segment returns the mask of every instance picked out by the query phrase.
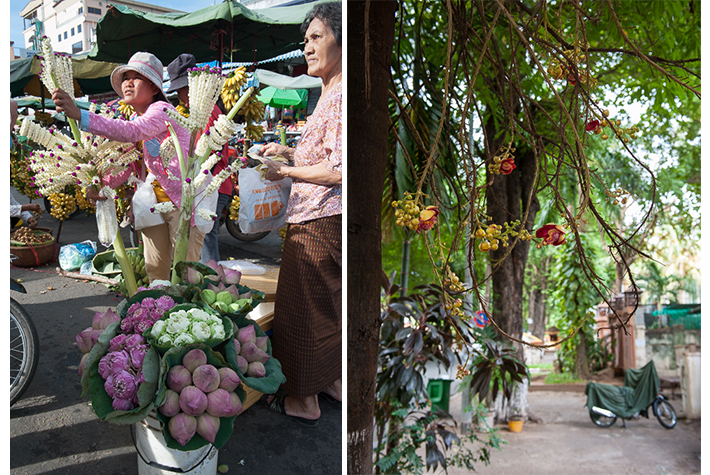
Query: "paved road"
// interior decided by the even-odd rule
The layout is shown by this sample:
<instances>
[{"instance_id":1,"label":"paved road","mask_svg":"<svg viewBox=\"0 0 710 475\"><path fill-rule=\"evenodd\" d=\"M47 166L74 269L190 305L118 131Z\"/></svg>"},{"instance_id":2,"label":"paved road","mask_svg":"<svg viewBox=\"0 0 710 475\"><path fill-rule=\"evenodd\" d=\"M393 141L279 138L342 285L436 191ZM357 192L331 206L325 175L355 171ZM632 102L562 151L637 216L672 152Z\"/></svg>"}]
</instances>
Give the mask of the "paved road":
<instances>
[{"instance_id":1,"label":"paved road","mask_svg":"<svg viewBox=\"0 0 710 475\"><path fill-rule=\"evenodd\" d=\"M77 370L81 355L75 342L75 335L90 325L93 313L117 305L121 298L103 285L59 276L55 270L58 264L31 269L11 268L10 273L13 278L21 278L29 293L23 294L13 292L12 296L26 308L38 329L41 351L37 373L25 394L10 410L11 450L10 465L12 474L123 475L137 473L137 456L128 427L99 422L91 409L88 396L82 398ZM219 463L229 465L229 474L340 474L342 465L342 411L321 400L322 416L319 428L309 429L274 414L257 404L238 417L232 437L219 452ZM279 266L281 239L274 231L266 239L253 243L240 243L225 231L220 234L220 251L222 260L230 256L268 267ZM95 218L78 215L64 223L60 237L60 245L97 239ZM57 230L58 222L45 213L39 224ZM12 190L21 203L28 201Z\"/></svg>"},{"instance_id":2,"label":"paved road","mask_svg":"<svg viewBox=\"0 0 710 475\"><path fill-rule=\"evenodd\" d=\"M593 425L585 406L586 398L583 392L561 392L535 391L527 393L530 406L542 419L543 423L526 422L521 433L511 433L505 424L496 426L506 444L492 453L490 465L476 464L476 473L502 475L623 475L627 474L660 475L687 475L700 473L700 420L681 419L673 430L664 429L655 418L627 421L625 429L619 421L610 428L599 428ZM451 399L452 413L460 410L460 395ZM448 475L462 475L470 472L451 467ZM680 398L670 400L677 412L683 407Z\"/></svg>"}]
</instances>

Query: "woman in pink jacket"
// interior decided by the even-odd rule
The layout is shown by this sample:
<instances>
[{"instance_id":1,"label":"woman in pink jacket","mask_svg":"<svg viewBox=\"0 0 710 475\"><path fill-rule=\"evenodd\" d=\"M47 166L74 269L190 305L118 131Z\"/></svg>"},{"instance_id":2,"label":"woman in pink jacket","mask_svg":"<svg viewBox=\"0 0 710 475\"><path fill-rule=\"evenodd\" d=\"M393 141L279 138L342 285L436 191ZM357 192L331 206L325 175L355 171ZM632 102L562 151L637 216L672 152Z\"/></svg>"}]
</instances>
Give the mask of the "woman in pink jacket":
<instances>
[{"instance_id":1,"label":"woman in pink jacket","mask_svg":"<svg viewBox=\"0 0 710 475\"><path fill-rule=\"evenodd\" d=\"M115 189L127 180L132 171L143 180L149 172L154 178L153 185L158 202L172 201L175 207L172 211L161 213L165 223L142 229L146 270L150 280L170 280L171 267L178 223L182 186L180 167L177 154L169 161L168 170L164 168L159 152L161 142L169 135L166 122L170 122L176 132L182 149L188 150L191 134L167 115L167 108L174 109L162 91L163 66L158 58L147 52L139 52L134 54L126 65L120 66L112 72L111 81L113 88L122 98L125 103L133 107L135 114L129 121L109 119L87 111L80 110L68 94L60 89L53 90L52 97L59 112L64 112L67 117L79 121L82 130L122 142L143 142L143 160L121 174L102 177L102 184ZM198 262L205 234L196 228L193 218L186 260ZM87 198L91 201L104 199L92 188L87 188Z\"/></svg>"}]
</instances>

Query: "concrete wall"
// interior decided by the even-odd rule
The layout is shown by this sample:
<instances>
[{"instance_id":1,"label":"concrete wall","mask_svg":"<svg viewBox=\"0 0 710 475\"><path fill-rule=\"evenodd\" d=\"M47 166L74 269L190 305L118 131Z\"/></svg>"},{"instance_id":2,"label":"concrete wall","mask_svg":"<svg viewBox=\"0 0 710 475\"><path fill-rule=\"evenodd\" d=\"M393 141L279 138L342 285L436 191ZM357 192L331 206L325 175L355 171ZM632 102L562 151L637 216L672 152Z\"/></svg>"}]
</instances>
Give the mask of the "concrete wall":
<instances>
[{"instance_id":1,"label":"concrete wall","mask_svg":"<svg viewBox=\"0 0 710 475\"><path fill-rule=\"evenodd\" d=\"M701 344L701 330L687 330L683 325L677 325L671 328L650 329L646 328L645 333L645 344L647 360L653 360L660 377L669 376L673 376L680 377L683 356L686 351L687 344L696 344L699 348Z\"/></svg>"}]
</instances>

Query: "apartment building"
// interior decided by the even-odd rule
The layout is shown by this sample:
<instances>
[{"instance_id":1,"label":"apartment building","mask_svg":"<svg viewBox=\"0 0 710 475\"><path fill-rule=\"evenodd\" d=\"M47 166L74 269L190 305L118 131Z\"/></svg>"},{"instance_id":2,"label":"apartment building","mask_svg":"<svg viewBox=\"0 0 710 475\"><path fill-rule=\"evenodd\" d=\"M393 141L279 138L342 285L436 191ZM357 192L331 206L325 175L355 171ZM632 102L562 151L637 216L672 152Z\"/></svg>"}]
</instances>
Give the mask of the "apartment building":
<instances>
[{"instance_id":1,"label":"apartment building","mask_svg":"<svg viewBox=\"0 0 710 475\"><path fill-rule=\"evenodd\" d=\"M43 36L48 36L51 40L53 48L56 52L76 54L88 52L96 40L96 29L98 21L107 12L109 5L125 5L135 10L154 13L163 13L179 11L145 3L129 0L113 1L109 2L96 0L30 0L20 14L23 18L24 28L25 49L29 51L37 50L37 40Z\"/></svg>"}]
</instances>

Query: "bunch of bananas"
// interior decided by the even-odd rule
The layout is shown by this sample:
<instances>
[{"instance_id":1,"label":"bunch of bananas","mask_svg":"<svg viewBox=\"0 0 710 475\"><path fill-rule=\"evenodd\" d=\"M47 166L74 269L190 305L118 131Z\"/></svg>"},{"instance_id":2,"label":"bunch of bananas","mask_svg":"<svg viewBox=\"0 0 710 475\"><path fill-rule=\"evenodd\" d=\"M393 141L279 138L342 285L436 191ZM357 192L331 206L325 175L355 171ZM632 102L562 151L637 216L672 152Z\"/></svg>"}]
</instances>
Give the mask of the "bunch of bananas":
<instances>
[{"instance_id":1,"label":"bunch of bananas","mask_svg":"<svg viewBox=\"0 0 710 475\"><path fill-rule=\"evenodd\" d=\"M246 73L246 68L242 66L230 73L225 83L221 92L221 97L228 111L230 110L238 100L240 96L239 92L241 88L246 82L247 78Z\"/></svg>"},{"instance_id":2,"label":"bunch of bananas","mask_svg":"<svg viewBox=\"0 0 710 475\"><path fill-rule=\"evenodd\" d=\"M263 126L259 125L250 124L246 126L245 131L246 137L250 140L255 141L259 141L262 139L264 132Z\"/></svg>"},{"instance_id":3,"label":"bunch of bananas","mask_svg":"<svg viewBox=\"0 0 710 475\"><path fill-rule=\"evenodd\" d=\"M51 206L50 214L57 220L62 221L66 219L75 211L77 206L75 197L73 195L61 192L63 193L57 193L49 195L49 199Z\"/></svg>"},{"instance_id":4,"label":"bunch of bananas","mask_svg":"<svg viewBox=\"0 0 710 475\"><path fill-rule=\"evenodd\" d=\"M265 111L265 104L257 99L255 94L251 94L247 99L240 109L240 113L244 115L248 123L255 122L260 122L264 119Z\"/></svg>"},{"instance_id":5,"label":"bunch of bananas","mask_svg":"<svg viewBox=\"0 0 710 475\"><path fill-rule=\"evenodd\" d=\"M133 249L134 250L127 250L127 256L133 271L137 286L147 286L149 283L149 278L146 272L145 265L145 259L141 251ZM119 291L122 295L127 295L127 290L124 279L120 276L118 285Z\"/></svg>"},{"instance_id":6,"label":"bunch of bananas","mask_svg":"<svg viewBox=\"0 0 710 475\"><path fill-rule=\"evenodd\" d=\"M127 104L122 100L120 100L119 103L118 111L122 116L126 118L130 118L135 112L134 108L131 106Z\"/></svg>"},{"instance_id":7,"label":"bunch of bananas","mask_svg":"<svg viewBox=\"0 0 710 475\"><path fill-rule=\"evenodd\" d=\"M229 218L230 219L234 221L238 221L239 215L240 201L239 196L234 196L232 200L230 205Z\"/></svg>"},{"instance_id":8,"label":"bunch of bananas","mask_svg":"<svg viewBox=\"0 0 710 475\"><path fill-rule=\"evenodd\" d=\"M86 198L84 190L81 187L77 186L75 188L75 198L77 206L82 210L86 211L87 213L92 214L96 212L96 207L90 203Z\"/></svg>"},{"instance_id":9,"label":"bunch of bananas","mask_svg":"<svg viewBox=\"0 0 710 475\"><path fill-rule=\"evenodd\" d=\"M29 167L25 158L25 153L17 148L11 152L11 185L15 187L20 193L33 199L37 197L38 188L34 186L32 178L34 174Z\"/></svg>"}]
</instances>

